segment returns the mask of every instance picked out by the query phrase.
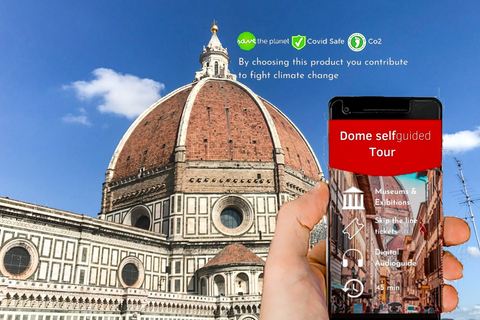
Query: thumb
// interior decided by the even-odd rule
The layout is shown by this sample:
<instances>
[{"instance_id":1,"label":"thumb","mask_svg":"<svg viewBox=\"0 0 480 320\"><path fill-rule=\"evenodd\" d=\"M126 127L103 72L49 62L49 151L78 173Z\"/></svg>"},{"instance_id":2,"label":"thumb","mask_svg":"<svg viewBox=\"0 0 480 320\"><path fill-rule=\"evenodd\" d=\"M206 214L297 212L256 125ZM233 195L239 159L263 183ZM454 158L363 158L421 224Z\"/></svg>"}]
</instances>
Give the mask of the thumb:
<instances>
[{"instance_id":1,"label":"thumb","mask_svg":"<svg viewBox=\"0 0 480 320\"><path fill-rule=\"evenodd\" d=\"M269 255L269 259L274 260L290 261L298 257L306 258L308 251L308 245L310 232L313 228L322 218L326 214L326 210L329 199L328 194L328 186L325 182L321 182L308 192L299 198L283 205L277 215L277 223L274 237L271 244Z\"/></svg>"}]
</instances>

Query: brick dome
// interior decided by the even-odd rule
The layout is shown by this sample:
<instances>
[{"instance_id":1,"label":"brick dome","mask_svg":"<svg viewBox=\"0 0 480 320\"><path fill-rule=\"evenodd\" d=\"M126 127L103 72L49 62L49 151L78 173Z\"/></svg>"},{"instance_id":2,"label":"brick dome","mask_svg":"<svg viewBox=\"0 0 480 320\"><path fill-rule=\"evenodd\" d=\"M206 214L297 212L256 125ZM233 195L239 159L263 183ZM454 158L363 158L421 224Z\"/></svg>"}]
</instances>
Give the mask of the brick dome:
<instances>
[{"instance_id":1,"label":"brick dome","mask_svg":"<svg viewBox=\"0 0 480 320\"><path fill-rule=\"evenodd\" d=\"M137 118L127 131L115 150L107 170L102 199L102 214L112 213L116 210L124 210L169 196L170 213L187 209L192 213L201 205L202 212L212 210L211 222L216 230L226 235L253 232L251 226L258 224L271 224L273 233L273 220L264 216L259 223L253 214L258 208L264 212L266 198L254 207L251 201L260 194L268 195L269 212L276 212L281 204L306 192L323 178L321 168L310 146L296 126L275 106L238 81L228 68L230 57L217 36L218 27L212 29L211 39L200 55L201 70L196 72L193 82L175 90L152 105ZM233 203L240 206L245 214L240 226L231 230L222 226L220 215ZM207 198L190 199L186 205L182 200L182 196L195 194L213 195L207 204ZM146 213L161 210L146 206L139 210L152 219L161 219ZM125 221L125 217L136 223L129 212L125 211L113 219ZM188 219L191 228L195 228L193 219ZM206 225L202 223L202 233ZM229 194L233 197L222 198Z\"/></svg>"},{"instance_id":2,"label":"brick dome","mask_svg":"<svg viewBox=\"0 0 480 320\"><path fill-rule=\"evenodd\" d=\"M208 77L180 88L165 96L140 115L128 130L119 144L112 158L106 180L113 181L139 174L140 170L148 170L164 166L175 162L175 151L179 148L185 148L185 161L247 161L270 162L275 161L275 153L283 152L285 165L315 180L319 180L321 171L315 156L307 142L296 126L279 110L272 104L255 94L246 86L235 80Z\"/></svg>"}]
</instances>

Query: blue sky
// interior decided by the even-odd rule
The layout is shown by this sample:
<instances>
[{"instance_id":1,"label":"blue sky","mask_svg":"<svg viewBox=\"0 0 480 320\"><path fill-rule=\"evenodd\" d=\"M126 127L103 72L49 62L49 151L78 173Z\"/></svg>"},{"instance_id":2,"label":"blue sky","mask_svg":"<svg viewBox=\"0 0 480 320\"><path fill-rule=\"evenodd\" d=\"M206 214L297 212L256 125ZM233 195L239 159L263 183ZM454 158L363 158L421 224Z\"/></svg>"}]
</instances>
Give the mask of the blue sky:
<instances>
[{"instance_id":1,"label":"blue sky","mask_svg":"<svg viewBox=\"0 0 480 320\"><path fill-rule=\"evenodd\" d=\"M187 1L86 1L76 2L54 1L0 1L0 196L95 216L100 208L102 181L111 156L117 144L137 114L157 98L193 80L194 72L200 69L198 57L210 38L209 28L213 19L218 19L219 37L231 56L230 71L234 73L259 71L263 68L239 66L238 59L328 59L360 60L393 58L408 60L408 66L314 67L316 72L339 73L337 80L241 80L251 89L277 106L293 120L310 142L323 169L327 169L326 138L327 100L337 95L436 96L444 103L444 132L451 135L446 139L450 153L444 155L444 213L465 217L465 207L461 205L460 188L454 154L461 160L473 198L480 198L478 160L480 153L479 81L480 23L478 16L480 5L474 1L453 2L449 1L319 1L297 4L290 1L244 2L222 1L194 3ZM367 45L363 51L356 53L343 46L308 45L299 52L288 45L258 45L251 51L241 51L236 43L237 35L248 30L260 39L284 39L299 34L314 38L346 38L354 32L360 32L368 39L382 39L382 45ZM480 319L480 301L475 287L480 281L476 267L480 260L469 248L475 245L473 238L466 246L450 249L464 261L466 279L454 283L460 292L460 308L454 315L455 319ZM312 68L290 66L289 68L265 67L264 71L311 72ZM474 205L474 212L480 212L480 208Z\"/></svg>"}]
</instances>

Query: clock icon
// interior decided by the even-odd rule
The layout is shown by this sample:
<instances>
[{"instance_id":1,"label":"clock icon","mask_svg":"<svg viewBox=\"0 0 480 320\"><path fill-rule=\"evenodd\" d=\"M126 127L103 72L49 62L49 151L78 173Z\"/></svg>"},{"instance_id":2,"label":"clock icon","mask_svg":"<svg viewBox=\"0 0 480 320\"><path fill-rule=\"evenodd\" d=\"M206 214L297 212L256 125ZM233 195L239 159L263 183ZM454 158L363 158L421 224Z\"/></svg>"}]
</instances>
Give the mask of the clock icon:
<instances>
[{"instance_id":1,"label":"clock icon","mask_svg":"<svg viewBox=\"0 0 480 320\"><path fill-rule=\"evenodd\" d=\"M349 279L345 284L343 289L342 290L347 293L347 296L351 298L357 298L361 296L364 290L364 288L363 284L360 280L356 279Z\"/></svg>"}]
</instances>

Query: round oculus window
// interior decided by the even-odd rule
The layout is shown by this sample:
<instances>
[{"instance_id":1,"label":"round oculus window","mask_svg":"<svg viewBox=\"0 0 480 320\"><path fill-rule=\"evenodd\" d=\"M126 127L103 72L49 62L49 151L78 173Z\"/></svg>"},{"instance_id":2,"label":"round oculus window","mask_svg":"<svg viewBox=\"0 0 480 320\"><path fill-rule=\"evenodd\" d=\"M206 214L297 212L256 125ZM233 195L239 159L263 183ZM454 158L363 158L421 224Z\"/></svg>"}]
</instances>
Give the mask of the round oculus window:
<instances>
[{"instance_id":1,"label":"round oculus window","mask_svg":"<svg viewBox=\"0 0 480 320\"><path fill-rule=\"evenodd\" d=\"M36 271L39 260L38 252L34 244L28 240L24 239L12 239L14 240L7 241L0 250L0 273L8 277L15 279L27 279Z\"/></svg>"},{"instance_id":2,"label":"round oculus window","mask_svg":"<svg viewBox=\"0 0 480 320\"><path fill-rule=\"evenodd\" d=\"M25 272L29 266L31 258L29 252L23 247L18 246L12 248L7 251L4 257L4 261L3 262L6 270L10 273L14 275L19 275Z\"/></svg>"},{"instance_id":3,"label":"round oculus window","mask_svg":"<svg viewBox=\"0 0 480 320\"><path fill-rule=\"evenodd\" d=\"M141 261L137 258L133 256L130 256L123 259L119 265L118 277L120 284L124 287L128 287L139 288L143 283L145 276L145 270L143 265Z\"/></svg>"},{"instance_id":4,"label":"round oculus window","mask_svg":"<svg viewBox=\"0 0 480 320\"><path fill-rule=\"evenodd\" d=\"M123 267L122 272L122 278L124 282L127 286L131 286L135 284L138 280L139 276L139 272L137 267L132 263L128 263Z\"/></svg>"},{"instance_id":5,"label":"round oculus window","mask_svg":"<svg viewBox=\"0 0 480 320\"><path fill-rule=\"evenodd\" d=\"M237 209L233 208L230 207L223 210L220 215L220 219L223 225L228 228L233 229L234 229L240 226L243 220L243 216Z\"/></svg>"},{"instance_id":6,"label":"round oculus window","mask_svg":"<svg viewBox=\"0 0 480 320\"><path fill-rule=\"evenodd\" d=\"M216 229L224 235L239 236L245 233L252 227L254 218L254 211L252 206L248 200L238 195L227 195L217 199L212 208L212 221Z\"/></svg>"}]
</instances>

